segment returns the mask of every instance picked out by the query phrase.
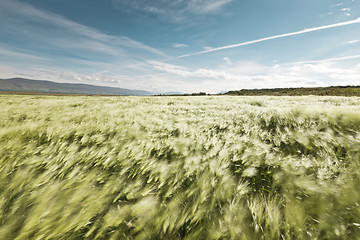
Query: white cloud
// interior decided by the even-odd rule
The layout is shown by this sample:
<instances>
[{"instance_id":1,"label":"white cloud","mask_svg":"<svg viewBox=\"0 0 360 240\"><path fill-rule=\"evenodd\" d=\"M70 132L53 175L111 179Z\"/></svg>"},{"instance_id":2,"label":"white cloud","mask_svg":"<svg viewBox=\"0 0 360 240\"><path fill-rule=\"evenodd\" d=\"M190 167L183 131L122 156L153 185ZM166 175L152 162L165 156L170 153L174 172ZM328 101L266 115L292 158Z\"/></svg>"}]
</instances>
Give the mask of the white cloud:
<instances>
[{"instance_id":1,"label":"white cloud","mask_svg":"<svg viewBox=\"0 0 360 240\"><path fill-rule=\"evenodd\" d=\"M184 77L188 77L191 76L192 73L184 67L166 63L161 62L152 60L151 60L147 62L157 70L173 74Z\"/></svg>"},{"instance_id":2,"label":"white cloud","mask_svg":"<svg viewBox=\"0 0 360 240\"><path fill-rule=\"evenodd\" d=\"M351 40L347 42L347 44L351 44L358 43L360 40Z\"/></svg>"},{"instance_id":3,"label":"white cloud","mask_svg":"<svg viewBox=\"0 0 360 240\"><path fill-rule=\"evenodd\" d=\"M239 78L239 77L228 72L213 70L212 69L200 68L194 71L192 71L189 69L181 66L155 61L148 61L148 63L152 65L155 69L168 73L174 74L183 77L185 77L190 78L188 77L197 78L213 78L217 79L221 78L230 80Z\"/></svg>"},{"instance_id":4,"label":"white cloud","mask_svg":"<svg viewBox=\"0 0 360 240\"><path fill-rule=\"evenodd\" d=\"M242 46L253 44L270 40L275 39L291 36L298 35L311 32L338 27L343 26L360 23L360 18L357 18L357 19L349 21L342 22L334 24L317 27L310 28L299 31L283 34L273 36L259 39L245 42L237 44L223 46L202 51L190 54L183 55L178 57L179 58L187 57L206 53L223 50Z\"/></svg>"},{"instance_id":5,"label":"white cloud","mask_svg":"<svg viewBox=\"0 0 360 240\"><path fill-rule=\"evenodd\" d=\"M210 93L216 93L222 91L242 89L261 88L298 87L308 87L338 85L360 85L360 64L355 65L347 64L345 65L336 60L332 61L328 60L298 63L284 64L277 64L270 66L263 65L252 62L233 62L232 66L220 64L218 68L197 68L193 69L177 65L165 63L157 61L148 61L141 66L136 72L140 70L142 74L133 75L123 74L121 70L117 74L106 72L95 72L91 74L81 74L59 69L28 68L22 69L19 75L17 67L0 66L1 78L8 77L23 76L28 78L50 80L60 82L69 82L84 83L109 86L132 89L138 89L156 92L165 92L172 91L185 92L189 93L203 91Z\"/></svg>"},{"instance_id":6,"label":"white cloud","mask_svg":"<svg viewBox=\"0 0 360 240\"><path fill-rule=\"evenodd\" d=\"M171 46L173 46L173 48L186 48L189 46L187 44L179 43L175 43Z\"/></svg>"},{"instance_id":7,"label":"white cloud","mask_svg":"<svg viewBox=\"0 0 360 240\"><path fill-rule=\"evenodd\" d=\"M344 5L344 3L336 3L338 4L334 4L330 5L330 8L338 7Z\"/></svg>"},{"instance_id":8,"label":"white cloud","mask_svg":"<svg viewBox=\"0 0 360 240\"><path fill-rule=\"evenodd\" d=\"M202 68L192 69L177 65L153 61L148 62L155 70L164 74L163 77L176 80L185 83L180 87L172 86L171 90L175 90L185 92L205 91L210 93L214 93L226 90L231 90L251 88L268 88L291 87L308 87L338 85L347 85L350 83L354 85L360 85L360 64L355 66L338 64L339 61L354 59L360 57L360 55L355 55L339 58L328 59L316 61L301 62L286 64L276 64L272 66L267 66L249 62L233 63L230 68L223 64L222 67L210 69L206 68Z\"/></svg>"},{"instance_id":9,"label":"white cloud","mask_svg":"<svg viewBox=\"0 0 360 240\"><path fill-rule=\"evenodd\" d=\"M223 60L224 60L226 64L231 65L232 65L232 61L227 57L224 57Z\"/></svg>"}]
</instances>

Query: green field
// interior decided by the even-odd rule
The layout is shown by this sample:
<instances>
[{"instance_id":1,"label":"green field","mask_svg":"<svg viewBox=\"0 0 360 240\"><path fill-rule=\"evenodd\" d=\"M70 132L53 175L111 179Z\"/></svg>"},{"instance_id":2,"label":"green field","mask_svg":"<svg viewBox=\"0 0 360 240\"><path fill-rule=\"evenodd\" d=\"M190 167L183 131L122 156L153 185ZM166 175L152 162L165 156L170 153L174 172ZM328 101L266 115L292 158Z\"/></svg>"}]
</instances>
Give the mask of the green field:
<instances>
[{"instance_id":1,"label":"green field","mask_svg":"<svg viewBox=\"0 0 360 240\"><path fill-rule=\"evenodd\" d=\"M52 239L256 239L360 239L360 98L332 97L237 97L225 96L173 97L132 97L32 96L0 95L0 240Z\"/></svg>"}]
</instances>

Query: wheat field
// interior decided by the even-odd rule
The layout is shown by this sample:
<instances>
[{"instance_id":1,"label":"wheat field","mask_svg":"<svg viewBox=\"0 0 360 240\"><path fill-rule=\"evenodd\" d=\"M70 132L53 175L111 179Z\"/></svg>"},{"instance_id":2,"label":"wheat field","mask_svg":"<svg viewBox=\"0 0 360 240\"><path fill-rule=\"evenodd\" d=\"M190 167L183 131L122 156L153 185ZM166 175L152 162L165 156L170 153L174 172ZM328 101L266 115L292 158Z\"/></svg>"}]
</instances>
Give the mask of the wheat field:
<instances>
[{"instance_id":1,"label":"wheat field","mask_svg":"<svg viewBox=\"0 0 360 240\"><path fill-rule=\"evenodd\" d=\"M18 240L33 239L251 239L360 239L360 97L237 97L223 96L174 97L136 97L30 96L0 95L0 239Z\"/></svg>"}]
</instances>

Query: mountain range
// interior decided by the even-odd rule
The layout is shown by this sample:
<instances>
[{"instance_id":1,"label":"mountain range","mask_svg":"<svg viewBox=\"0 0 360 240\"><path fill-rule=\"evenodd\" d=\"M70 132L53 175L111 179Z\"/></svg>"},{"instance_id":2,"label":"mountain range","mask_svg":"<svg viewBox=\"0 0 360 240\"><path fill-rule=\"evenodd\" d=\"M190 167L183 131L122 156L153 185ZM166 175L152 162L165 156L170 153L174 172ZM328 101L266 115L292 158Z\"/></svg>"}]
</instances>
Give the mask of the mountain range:
<instances>
[{"instance_id":1,"label":"mountain range","mask_svg":"<svg viewBox=\"0 0 360 240\"><path fill-rule=\"evenodd\" d=\"M34 80L22 78L12 78L8 79L0 79L0 91L10 91L33 92L50 93L73 94L98 95L122 95L143 96L153 95L155 94L147 91L139 90L133 90L121 88L100 86L85 84L63 83L59 83L50 81L40 80Z\"/></svg>"}]
</instances>

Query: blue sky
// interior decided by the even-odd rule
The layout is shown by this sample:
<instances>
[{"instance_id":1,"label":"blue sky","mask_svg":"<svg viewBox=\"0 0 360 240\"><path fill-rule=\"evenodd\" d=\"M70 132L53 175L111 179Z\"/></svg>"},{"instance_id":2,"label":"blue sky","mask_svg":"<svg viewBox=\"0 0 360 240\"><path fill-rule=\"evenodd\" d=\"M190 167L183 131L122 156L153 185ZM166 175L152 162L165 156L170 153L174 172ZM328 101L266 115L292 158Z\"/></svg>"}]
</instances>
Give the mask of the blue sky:
<instances>
[{"instance_id":1,"label":"blue sky","mask_svg":"<svg viewBox=\"0 0 360 240\"><path fill-rule=\"evenodd\" d=\"M278 0L89 0L0 0L0 78L20 77L49 80L60 82L84 83L133 89L139 89L157 92L194 92L205 91L210 93L249 88L302 87L341 85L360 85L360 0L304 0L298 1Z\"/></svg>"}]
</instances>

